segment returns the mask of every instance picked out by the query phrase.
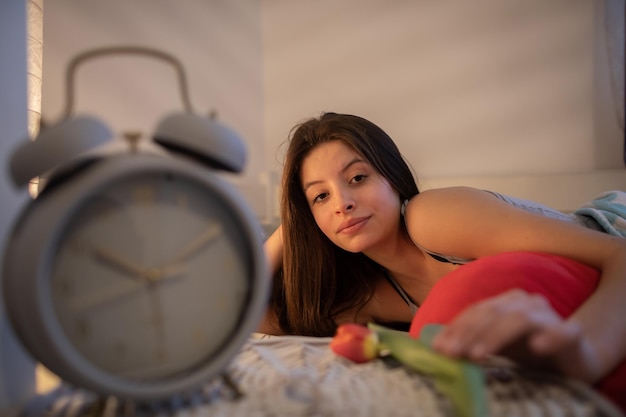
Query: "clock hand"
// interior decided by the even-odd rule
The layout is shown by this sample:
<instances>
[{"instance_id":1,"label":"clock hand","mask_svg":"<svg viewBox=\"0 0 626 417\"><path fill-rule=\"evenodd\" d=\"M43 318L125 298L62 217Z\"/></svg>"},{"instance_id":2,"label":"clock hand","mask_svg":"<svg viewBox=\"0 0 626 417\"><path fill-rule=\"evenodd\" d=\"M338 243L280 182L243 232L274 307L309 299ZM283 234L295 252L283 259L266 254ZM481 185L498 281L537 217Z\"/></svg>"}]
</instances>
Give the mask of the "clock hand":
<instances>
[{"instance_id":1,"label":"clock hand","mask_svg":"<svg viewBox=\"0 0 626 417\"><path fill-rule=\"evenodd\" d=\"M127 283L123 285L119 282L118 284L87 294L81 295L81 297L73 300L70 304L70 308L72 311L79 312L97 307L101 305L136 292L141 290L145 287L136 285L130 286Z\"/></svg>"},{"instance_id":2,"label":"clock hand","mask_svg":"<svg viewBox=\"0 0 626 417\"><path fill-rule=\"evenodd\" d=\"M147 285L130 284L127 282L120 282L115 285L108 286L90 294L85 294L73 301L70 308L74 311L80 312L91 309L139 291L144 291ZM161 271L151 272L157 275L156 279L151 278L151 273L146 270L142 275L144 279L152 282L160 280L173 280L181 277L186 270L186 266L181 264L176 264Z\"/></svg>"},{"instance_id":3,"label":"clock hand","mask_svg":"<svg viewBox=\"0 0 626 417\"><path fill-rule=\"evenodd\" d=\"M138 265L134 262L110 250L99 247L91 248L98 258L109 263L116 267L132 274L142 280L153 282L163 279L176 277L187 271L187 266L179 262L170 264L157 268L145 268Z\"/></svg>"},{"instance_id":4,"label":"clock hand","mask_svg":"<svg viewBox=\"0 0 626 417\"><path fill-rule=\"evenodd\" d=\"M100 247L92 247L93 252L97 258L121 270L130 274L139 279L144 279L145 268L139 265L133 261L108 249Z\"/></svg>"},{"instance_id":5,"label":"clock hand","mask_svg":"<svg viewBox=\"0 0 626 417\"><path fill-rule=\"evenodd\" d=\"M205 231L185 246L164 265L166 266L180 262L195 254L200 249L211 242L222 233L222 228L219 223L213 222Z\"/></svg>"},{"instance_id":6,"label":"clock hand","mask_svg":"<svg viewBox=\"0 0 626 417\"><path fill-rule=\"evenodd\" d=\"M221 226L217 223L212 223L211 226L180 250L170 261L165 264L155 268L145 268L139 265L132 260L127 258L108 249L100 247L93 247L92 250L96 257L121 270L130 274L136 278L144 281L155 282L173 275L178 275L186 270L186 266L180 263L185 259L210 242L222 232Z\"/></svg>"},{"instance_id":7,"label":"clock hand","mask_svg":"<svg viewBox=\"0 0 626 417\"><path fill-rule=\"evenodd\" d=\"M182 274L187 271L187 266L182 263L173 263L171 264L156 268L148 268L144 269L142 273L142 277L148 281L154 282L166 279L170 279L178 277Z\"/></svg>"}]
</instances>

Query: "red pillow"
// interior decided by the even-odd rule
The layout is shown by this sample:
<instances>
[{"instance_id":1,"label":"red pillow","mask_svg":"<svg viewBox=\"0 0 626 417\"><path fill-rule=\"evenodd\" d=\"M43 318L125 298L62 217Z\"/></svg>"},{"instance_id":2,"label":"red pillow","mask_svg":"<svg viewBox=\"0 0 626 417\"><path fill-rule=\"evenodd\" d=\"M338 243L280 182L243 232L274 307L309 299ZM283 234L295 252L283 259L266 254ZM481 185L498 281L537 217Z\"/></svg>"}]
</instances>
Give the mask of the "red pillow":
<instances>
[{"instance_id":1,"label":"red pillow","mask_svg":"<svg viewBox=\"0 0 626 417\"><path fill-rule=\"evenodd\" d=\"M460 267L440 279L430 292L426 300L420 307L413 320L410 332L412 336L417 337L423 325L430 323L448 323L460 312L470 305L490 297L495 296L515 288L523 289L528 292L541 294L547 298L555 310L563 317L569 317L595 289L599 278L598 271L590 267L570 259L548 254L532 252L509 252L481 258Z\"/></svg>"},{"instance_id":2,"label":"red pillow","mask_svg":"<svg viewBox=\"0 0 626 417\"><path fill-rule=\"evenodd\" d=\"M543 253L529 252L510 252L481 258L458 268L440 279L430 292L425 302L421 305L412 322L410 335L417 338L423 325L432 323L445 324L449 322L459 313L467 307L477 302L516 288L522 289L530 293L541 294L548 300L556 312L565 318L571 315L591 294L596 288L600 275L598 271L586 265L567 258ZM626 391L626 360L621 365L599 383L598 388L626 411L626 399L617 397Z\"/></svg>"}]
</instances>

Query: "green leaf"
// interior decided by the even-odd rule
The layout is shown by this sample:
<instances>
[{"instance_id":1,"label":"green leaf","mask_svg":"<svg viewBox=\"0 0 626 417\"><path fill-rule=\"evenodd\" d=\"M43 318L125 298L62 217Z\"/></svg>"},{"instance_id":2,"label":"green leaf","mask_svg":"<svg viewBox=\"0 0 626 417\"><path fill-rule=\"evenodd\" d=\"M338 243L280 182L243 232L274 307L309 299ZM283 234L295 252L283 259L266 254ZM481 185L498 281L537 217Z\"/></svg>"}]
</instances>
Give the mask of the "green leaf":
<instances>
[{"instance_id":1,"label":"green leaf","mask_svg":"<svg viewBox=\"0 0 626 417\"><path fill-rule=\"evenodd\" d=\"M430 326L423 334L423 340L410 337L407 333L394 330L370 323L368 327L377 333L382 347L388 349L392 356L409 368L415 371L433 377L435 388L449 399L457 417L483 417L488 415L484 373L478 365L466 361L445 356L434 351L430 346L432 340L440 328Z\"/></svg>"},{"instance_id":2,"label":"green leaf","mask_svg":"<svg viewBox=\"0 0 626 417\"><path fill-rule=\"evenodd\" d=\"M432 350L432 343L437 334L442 330L444 326L440 324L429 324L423 326L420 332L419 336L419 340L425 344Z\"/></svg>"}]
</instances>

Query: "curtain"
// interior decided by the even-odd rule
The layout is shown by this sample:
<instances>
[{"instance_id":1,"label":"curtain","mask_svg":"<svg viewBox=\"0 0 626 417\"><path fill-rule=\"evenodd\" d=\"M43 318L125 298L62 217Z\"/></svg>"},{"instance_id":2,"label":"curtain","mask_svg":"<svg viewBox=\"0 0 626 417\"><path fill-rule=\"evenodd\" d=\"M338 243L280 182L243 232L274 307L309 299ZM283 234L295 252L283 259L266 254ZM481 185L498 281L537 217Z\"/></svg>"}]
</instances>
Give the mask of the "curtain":
<instances>
[{"instance_id":1,"label":"curtain","mask_svg":"<svg viewBox=\"0 0 626 417\"><path fill-rule=\"evenodd\" d=\"M609 61L609 66L613 95L618 123L621 129L624 133L624 162L626 165L626 132L624 128L625 108L625 37L626 30L625 21L626 12L624 0L605 0L604 16L607 42L607 53Z\"/></svg>"},{"instance_id":2,"label":"curtain","mask_svg":"<svg viewBox=\"0 0 626 417\"><path fill-rule=\"evenodd\" d=\"M42 85L43 33L43 0L28 0L27 7L27 79L28 97L27 101L28 111L28 128L29 136L33 139L38 135L41 121ZM36 197L38 190L38 179L33 179L29 185L29 192L31 196Z\"/></svg>"},{"instance_id":3,"label":"curtain","mask_svg":"<svg viewBox=\"0 0 626 417\"><path fill-rule=\"evenodd\" d=\"M41 118L42 92L43 38L43 0L28 0L27 5L27 93L28 131L30 138L34 140L39 133ZM58 384L58 378L40 364L37 364L36 373L36 392L41 393L47 392ZM36 178L29 183L29 193L34 199L39 191L39 180Z\"/></svg>"}]
</instances>

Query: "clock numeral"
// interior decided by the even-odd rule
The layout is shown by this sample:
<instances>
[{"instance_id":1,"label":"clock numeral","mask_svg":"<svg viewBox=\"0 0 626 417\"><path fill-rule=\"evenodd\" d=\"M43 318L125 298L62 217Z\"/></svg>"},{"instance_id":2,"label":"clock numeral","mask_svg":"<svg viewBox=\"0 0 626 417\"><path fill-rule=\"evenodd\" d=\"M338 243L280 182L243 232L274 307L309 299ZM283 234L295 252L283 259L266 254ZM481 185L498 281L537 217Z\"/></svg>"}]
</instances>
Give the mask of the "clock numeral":
<instances>
[{"instance_id":1,"label":"clock numeral","mask_svg":"<svg viewBox=\"0 0 626 417\"><path fill-rule=\"evenodd\" d=\"M120 357L124 357L125 356L127 351L127 347L125 343L119 341L115 343L113 348L116 355Z\"/></svg>"},{"instance_id":2,"label":"clock numeral","mask_svg":"<svg viewBox=\"0 0 626 417\"><path fill-rule=\"evenodd\" d=\"M68 247L77 255L83 255L87 254L90 250L91 246L91 242L84 238L74 238L69 242Z\"/></svg>"},{"instance_id":3,"label":"clock numeral","mask_svg":"<svg viewBox=\"0 0 626 417\"><path fill-rule=\"evenodd\" d=\"M224 260L224 268L228 273L232 273L235 272L235 260L232 255L228 255Z\"/></svg>"},{"instance_id":4,"label":"clock numeral","mask_svg":"<svg viewBox=\"0 0 626 417\"><path fill-rule=\"evenodd\" d=\"M194 344L200 346L204 346L207 336L207 329L197 328L192 332L192 340Z\"/></svg>"},{"instance_id":5,"label":"clock numeral","mask_svg":"<svg viewBox=\"0 0 626 417\"><path fill-rule=\"evenodd\" d=\"M188 195L184 193L178 193L176 196L176 203L178 207L185 209L187 209L189 205L189 202Z\"/></svg>"},{"instance_id":6,"label":"clock numeral","mask_svg":"<svg viewBox=\"0 0 626 417\"><path fill-rule=\"evenodd\" d=\"M154 188L146 186L136 187L133 192L133 198L135 202L140 203L146 204L150 204L154 203L156 197Z\"/></svg>"},{"instance_id":7,"label":"clock numeral","mask_svg":"<svg viewBox=\"0 0 626 417\"><path fill-rule=\"evenodd\" d=\"M169 358L167 353L165 350L161 349L160 349L155 352L155 360L159 362L160 364L164 364L168 362Z\"/></svg>"},{"instance_id":8,"label":"clock numeral","mask_svg":"<svg viewBox=\"0 0 626 417\"><path fill-rule=\"evenodd\" d=\"M72 282L68 279L65 278L61 280L59 287L60 291L63 295L68 296L72 295L74 289L73 286Z\"/></svg>"},{"instance_id":9,"label":"clock numeral","mask_svg":"<svg viewBox=\"0 0 626 417\"><path fill-rule=\"evenodd\" d=\"M228 311L229 303L227 297L223 296L220 296L216 301L216 307L219 311L226 312Z\"/></svg>"},{"instance_id":10,"label":"clock numeral","mask_svg":"<svg viewBox=\"0 0 626 417\"><path fill-rule=\"evenodd\" d=\"M82 319L78 319L76 323L76 329L77 333L80 337L85 339L90 337L91 333L91 328L89 324L86 320Z\"/></svg>"},{"instance_id":11,"label":"clock numeral","mask_svg":"<svg viewBox=\"0 0 626 417\"><path fill-rule=\"evenodd\" d=\"M93 218L103 219L119 210L119 205L115 205L114 203L107 201L99 201L94 205L93 210Z\"/></svg>"}]
</instances>

